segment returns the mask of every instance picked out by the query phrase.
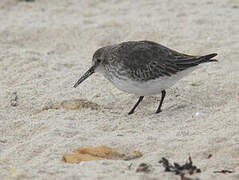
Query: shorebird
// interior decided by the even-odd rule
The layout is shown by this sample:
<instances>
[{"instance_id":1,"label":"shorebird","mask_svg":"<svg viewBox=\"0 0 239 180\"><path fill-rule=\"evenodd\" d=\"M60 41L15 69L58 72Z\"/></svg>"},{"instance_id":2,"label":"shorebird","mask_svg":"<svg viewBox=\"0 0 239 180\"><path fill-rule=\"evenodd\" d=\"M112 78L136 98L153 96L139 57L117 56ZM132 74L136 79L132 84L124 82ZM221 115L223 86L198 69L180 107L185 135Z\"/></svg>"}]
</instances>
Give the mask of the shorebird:
<instances>
[{"instance_id":1,"label":"shorebird","mask_svg":"<svg viewBox=\"0 0 239 180\"><path fill-rule=\"evenodd\" d=\"M160 44L150 41L129 41L118 44L106 46L99 49L94 53L92 60L92 65L86 73L78 80L74 86L75 88L87 78L95 72L99 72L115 86L121 90L129 93L138 95L139 99L134 106L129 112L128 114L133 114L137 106L138 106L145 96L149 95L162 94L160 102L156 112L157 113L161 112L161 108L166 94L166 89L174 85L179 80L189 73L193 71L199 64L209 62L214 62L218 60L212 58L216 56L216 53L209 54L204 56L195 56L184 54L168 48Z\"/></svg>"}]
</instances>

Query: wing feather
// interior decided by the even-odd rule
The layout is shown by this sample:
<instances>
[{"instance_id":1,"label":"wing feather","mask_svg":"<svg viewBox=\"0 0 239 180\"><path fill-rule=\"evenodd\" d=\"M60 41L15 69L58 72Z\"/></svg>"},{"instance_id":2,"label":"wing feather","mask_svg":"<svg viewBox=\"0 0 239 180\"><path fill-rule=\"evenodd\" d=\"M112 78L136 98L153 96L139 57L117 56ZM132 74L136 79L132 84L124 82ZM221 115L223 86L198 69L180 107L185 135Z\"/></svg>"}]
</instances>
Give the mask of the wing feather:
<instances>
[{"instance_id":1,"label":"wing feather","mask_svg":"<svg viewBox=\"0 0 239 180\"><path fill-rule=\"evenodd\" d=\"M118 53L120 60L126 70L127 68L129 73L129 78L138 80L145 81L158 78L161 76L170 76L178 72L197 65L204 62L210 62L210 58L214 57L217 54L212 54L205 56L194 56L183 54L156 43L149 41L141 41L137 42L135 41L131 41L133 42L121 43L118 49Z\"/></svg>"}]
</instances>

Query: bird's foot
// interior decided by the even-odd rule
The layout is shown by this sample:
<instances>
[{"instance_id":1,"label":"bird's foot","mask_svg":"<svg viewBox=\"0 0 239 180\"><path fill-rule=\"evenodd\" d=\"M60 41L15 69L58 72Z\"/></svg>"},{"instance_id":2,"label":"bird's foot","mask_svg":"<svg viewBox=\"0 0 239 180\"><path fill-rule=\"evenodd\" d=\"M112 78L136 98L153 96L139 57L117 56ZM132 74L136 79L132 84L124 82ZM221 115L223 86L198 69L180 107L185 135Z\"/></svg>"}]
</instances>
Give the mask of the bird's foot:
<instances>
[{"instance_id":1,"label":"bird's foot","mask_svg":"<svg viewBox=\"0 0 239 180\"><path fill-rule=\"evenodd\" d=\"M156 111L156 115L157 114L163 111L160 109Z\"/></svg>"},{"instance_id":2,"label":"bird's foot","mask_svg":"<svg viewBox=\"0 0 239 180\"><path fill-rule=\"evenodd\" d=\"M128 115L130 115L134 113L134 110L130 110L132 111L128 112Z\"/></svg>"}]
</instances>

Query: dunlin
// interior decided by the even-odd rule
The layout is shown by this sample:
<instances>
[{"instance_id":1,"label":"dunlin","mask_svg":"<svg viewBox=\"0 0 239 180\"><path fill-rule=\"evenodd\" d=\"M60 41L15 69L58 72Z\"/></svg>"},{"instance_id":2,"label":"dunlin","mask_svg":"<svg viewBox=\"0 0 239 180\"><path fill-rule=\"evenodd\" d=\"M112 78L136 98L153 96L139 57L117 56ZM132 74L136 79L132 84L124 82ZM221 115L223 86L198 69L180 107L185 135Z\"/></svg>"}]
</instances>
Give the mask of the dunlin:
<instances>
[{"instance_id":1,"label":"dunlin","mask_svg":"<svg viewBox=\"0 0 239 180\"><path fill-rule=\"evenodd\" d=\"M94 73L99 72L119 89L139 96L139 98L137 102L128 114L132 114L145 96L149 95L162 94L160 102L156 112L157 113L161 112L163 101L166 94L166 89L173 85L187 74L195 69L200 63L213 62L218 60L212 58L216 56L216 53L209 54L204 56L194 56L181 53L154 42L150 41L130 41L104 47L99 49L93 54L92 65L86 73L78 80L74 86L75 88L87 78Z\"/></svg>"}]
</instances>

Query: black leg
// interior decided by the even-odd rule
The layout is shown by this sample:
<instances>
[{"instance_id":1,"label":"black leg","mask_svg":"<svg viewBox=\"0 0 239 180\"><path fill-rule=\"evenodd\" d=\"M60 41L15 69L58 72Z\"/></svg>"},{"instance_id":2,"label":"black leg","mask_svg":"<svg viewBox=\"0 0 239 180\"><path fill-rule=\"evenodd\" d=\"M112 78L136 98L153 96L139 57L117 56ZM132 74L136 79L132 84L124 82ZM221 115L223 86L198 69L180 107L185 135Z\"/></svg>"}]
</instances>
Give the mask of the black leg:
<instances>
[{"instance_id":1,"label":"black leg","mask_svg":"<svg viewBox=\"0 0 239 180\"><path fill-rule=\"evenodd\" d=\"M134 113L134 111L141 101L143 100L144 96L140 96L137 102L132 109L131 109L129 113L128 112L129 115Z\"/></svg>"},{"instance_id":2,"label":"black leg","mask_svg":"<svg viewBox=\"0 0 239 180\"><path fill-rule=\"evenodd\" d=\"M166 91L164 90L163 89L162 94L159 106L156 112L156 113L160 113L161 111L161 107L163 103L164 97L165 99Z\"/></svg>"}]
</instances>

